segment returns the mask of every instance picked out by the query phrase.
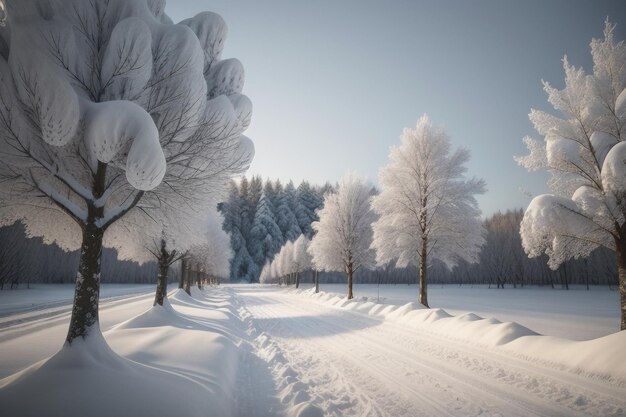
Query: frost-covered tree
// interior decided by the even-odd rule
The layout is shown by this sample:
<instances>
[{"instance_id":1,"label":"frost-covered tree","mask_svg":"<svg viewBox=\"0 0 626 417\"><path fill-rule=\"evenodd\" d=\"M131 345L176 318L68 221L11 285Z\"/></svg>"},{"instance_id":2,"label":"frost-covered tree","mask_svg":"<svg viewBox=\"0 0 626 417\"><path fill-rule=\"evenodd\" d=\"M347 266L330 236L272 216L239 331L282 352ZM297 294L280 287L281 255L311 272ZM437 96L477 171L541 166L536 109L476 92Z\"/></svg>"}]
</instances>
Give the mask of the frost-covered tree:
<instances>
[{"instance_id":1,"label":"frost-covered tree","mask_svg":"<svg viewBox=\"0 0 626 417\"><path fill-rule=\"evenodd\" d=\"M250 110L249 101L239 94L243 80L242 65L236 60L215 61L223 40L221 35L214 36L216 15L203 13L176 26L163 12L164 2L153 0L112 0L78 1L18 0L7 2L7 26L0 34L0 112L2 224L23 220L30 236L43 236L47 242L55 241L66 250L81 248L74 304L67 343L97 327L101 253L103 245L120 248L123 256L134 256L129 248L129 236L140 235L153 222L147 212L168 201L157 187L165 176L170 187L189 187L183 179L189 179L198 168L185 157L204 148L197 128L208 126L206 115L224 113L212 127L230 131L229 136L237 140L243 128L245 115Z\"/></svg>"},{"instance_id":2,"label":"frost-covered tree","mask_svg":"<svg viewBox=\"0 0 626 417\"><path fill-rule=\"evenodd\" d=\"M206 231L206 242L195 246L190 249L190 262L206 276L210 278L225 278L229 276L230 272L230 260L232 257L232 252L230 244L230 237L221 227L220 215L214 212L209 221Z\"/></svg>"},{"instance_id":3,"label":"frost-covered tree","mask_svg":"<svg viewBox=\"0 0 626 417\"><path fill-rule=\"evenodd\" d=\"M429 118L425 115L418 120L415 129L405 128L399 146L391 148L388 165L382 168L379 175L381 193L373 198L372 206L380 217L373 225L374 235L373 246L376 250L377 263L384 264L394 261L399 268L412 264L419 267L419 302L427 307L427 271L429 259L439 259L452 268L460 258L471 262L476 261L483 241L481 219L475 195L484 192L485 185L482 180L465 178L466 164L470 157L468 149L461 148L451 153L450 139L443 130L433 127Z\"/></svg>"},{"instance_id":4,"label":"frost-covered tree","mask_svg":"<svg viewBox=\"0 0 626 417\"><path fill-rule=\"evenodd\" d=\"M626 331L626 94L626 45L623 41L616 43L614 39L614 25L606 21L603 40L593 39L591 43L593 69L590 75L581 68L576 68L564 57L565 87L560 90L544 82L548 100L558 115L532 109L529 116L537 132L544 137L542 141L524 138L531 154L516 160L529 170L546 169L551 173L550 186L553 193L534 197L525 213L521 226L522 243L528 254L533 257L546 253L549 257L549 265L555 269L569 258L587 257L596 247L605 247L615 252L619 276L621 307L621 329Z\"/></svg>"},{"instance_id":5,"label":"frost-covered tree","mask_svg":"<svg viewBox=\"0 0 626 417\"><path fill-rule=\"evenodd\" d=\"M287 241L283 246L280 251L276 258L276 262L278 266L277 271L278 274L286 284L292 284L292 274L295 272L293 258L293 252L294 246L293 241Z\"/></svg>"},{"instance_id":6,"label":"frost-covered tree","mask_svg":"<svg viewBox=\"0 0 626 417\"><path fill-rule=\"evenodd\" d=\"M371 248L372 240L372 223L378 218L369 204L374 190L371 185L366 184L364 180L353 175L347 175L341 179L335 192L326 194L324 200L324 206L318 213L320 220L312 224L315 234L309 246L309 251L312 256L313 265L319 270L346 272L348 279L348 300L353 298L352 286L354 273L361 268L373 267L375 263L375 251Z\"/></svg>"},{"instance_id":7,"label":"frost-covered tree","mask_svg":"<svg viewBox=\"0 0 626 417\"><path fill-rule=\"evenodd\" d=\"M299 288L300 280L300 273L308 270L312 268L312 260L311 256L308 251L308 248L310 244L310 240L302 233L295 241L293 245L292 261L293 263L293 271L295 275L295 288Z\"/></svg>"}]
</instances>

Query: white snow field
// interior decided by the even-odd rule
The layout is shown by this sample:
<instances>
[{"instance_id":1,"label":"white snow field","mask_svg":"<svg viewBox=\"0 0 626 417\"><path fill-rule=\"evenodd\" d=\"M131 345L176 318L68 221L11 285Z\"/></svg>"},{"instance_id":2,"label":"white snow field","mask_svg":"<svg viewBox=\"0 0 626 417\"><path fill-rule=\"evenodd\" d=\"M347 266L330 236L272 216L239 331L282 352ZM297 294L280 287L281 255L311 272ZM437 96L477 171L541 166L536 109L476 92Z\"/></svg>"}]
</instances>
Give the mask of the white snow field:
<instances>
[{"instance_id":1,"label":"white snow field","mask_svg":"<svg viewBox=\"0 0 626 417\"><path fill-rule=\"evenodd\" d=\"M626 332L615 333L585 342L538 334L518 324L480 318L476 313L451 316L440 308L424 309L414 303L403 303L398 290L386 289L390 305L359 299L350 301L333 293L314 294L312 290L286 290L276 286L234 285L223 288L193 289L192 298L179 290L170 291L167 307L152 308L153 293L118 295L101 303L101 329L108 345L98 338L88 339L81 354L65 349L58 354L67 330L69 310L58 312L59 306L41 307L35 311L4 316L5 324L0 330L0 384L0 408L2 416L173 416L266 417L373 416L626 416ZM355 287L357 297L365 294L364 288Z\"/></svg>"}]
</instances>

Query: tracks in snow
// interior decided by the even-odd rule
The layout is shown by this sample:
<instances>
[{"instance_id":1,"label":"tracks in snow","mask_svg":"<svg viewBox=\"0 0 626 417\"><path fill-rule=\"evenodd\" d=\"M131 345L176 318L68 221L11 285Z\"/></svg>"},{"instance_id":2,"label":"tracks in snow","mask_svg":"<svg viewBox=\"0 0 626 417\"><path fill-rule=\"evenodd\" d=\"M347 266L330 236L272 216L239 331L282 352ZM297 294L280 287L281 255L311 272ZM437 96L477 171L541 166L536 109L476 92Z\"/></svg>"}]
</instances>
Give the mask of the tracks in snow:
<instances>
[{"instance_id":1,"label":"tracks in snow","mask_svg":"<svg viewBox=\"0 0 626 417\"><path fill-rule=\"evenodd\" d=\"M236 290L238 298L252 317L254 331L264 332L260 337L272 341L257 344L259 351L266 349L268 343L284 357L310 398L310 402L321 407L326 416L511 416L546 415L553 416L601 415L625 415L626 403L620 387L607 386L570 373L544 367L509 355L487 351L425 332L405 329L399 324L327 306L304 296L251 287ZM286 376L275 375L279 381Z\"/></svg>"}]
</instances>

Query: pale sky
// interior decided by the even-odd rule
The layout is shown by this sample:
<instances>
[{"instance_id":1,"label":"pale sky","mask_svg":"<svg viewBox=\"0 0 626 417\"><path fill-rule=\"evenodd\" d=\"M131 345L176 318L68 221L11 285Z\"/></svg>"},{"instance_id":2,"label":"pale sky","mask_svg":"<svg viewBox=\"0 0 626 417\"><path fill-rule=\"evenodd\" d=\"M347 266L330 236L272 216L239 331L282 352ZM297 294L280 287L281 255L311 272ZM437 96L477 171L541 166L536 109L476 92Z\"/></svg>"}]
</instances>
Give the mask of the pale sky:
<instances>
[{"instance_id":1,"label":"pale sky","mask_svg":"<svg viewBox=\"0 0 626 417\"><path fill-rule=\"evenodd\" d=\"M606 16L617 25L616 39L626 39L626 0L441 1L323 0L309 1L265 0L169 0L166 11L176 22L206 9L220 14L230 27L223 58L240 58L246 70L245 92L254 104L253 122L246 133L255 142L256 156L249 173L299 183L303 178L317 184L336 181L349 170L377 182L378 171L387 161L389 147L398 143L403 127L413 127L420 116L426 112L436 125L444 126L455 146L467 146L472 154L468 175L485 179L488 191L478 199L484 214L528 205L529 199L519 189L535 194L546 192L546 174L530 173L513 162L513 156L527 154L521 139L526 135L538 137L527 117L531 108L549 109L541 83L542 78L560 88L563 84L562 57L566 53L571 63L591 70L590 39L601 37Z\"/></svg>"}]
</instances>

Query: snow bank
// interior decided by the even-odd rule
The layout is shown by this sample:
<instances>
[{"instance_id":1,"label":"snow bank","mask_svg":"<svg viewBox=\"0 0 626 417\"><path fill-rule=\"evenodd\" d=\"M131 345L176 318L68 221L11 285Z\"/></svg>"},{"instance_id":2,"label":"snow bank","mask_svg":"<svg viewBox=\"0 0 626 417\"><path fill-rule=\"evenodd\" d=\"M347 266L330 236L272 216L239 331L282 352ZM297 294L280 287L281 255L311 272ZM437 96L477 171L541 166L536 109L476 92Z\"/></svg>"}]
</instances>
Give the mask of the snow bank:
<instances>
[{"instance_id":1,"label":"snow bank","mask_svg":"<svg viewBox=\"0 0 626 417\"><path fill-rule=\"evenodd\" d=\"M230 322L232 317L222 312L231 297L226 291L212 290L211 297L194 288L194 304L180 302L180 291L173 291L171 301L162 306L156 306L112 328L103 335L97 330L86 339L78 339L51 357L0 381L0 401L3 411L12 416L127 416L205 416L209 410L212 415L227 416L233 415L235 380L239 359L237 333L242 325ZM33 392L37 397L37 401L32 401Z\"/></svg>"},{"instance_id":2,"label":"snow bank","mask_svg":"<svg viewBox=\"0 0 626 417\"><path fill-rule=\"evenodd\" d=\"M505 351L523 358L546 363L578 373L590 374L598 377L619 380L626 385L626 363L623 359L623 353L626 349L626 330L595 339L584 341L576 341L563 338L541 335L515 322L502 322L494 318L484 318L472 313L455 316L448 314L445 310L437 308L428 309L421 305L413 302L399 306L374 303L365 297L351 300L329 293L321 292L316 294L313 289L297 290L289 289L296 295L312 297L327 305L391 321L438 336L456 340L483 348Z\"/></svg>"}]
</instances>

